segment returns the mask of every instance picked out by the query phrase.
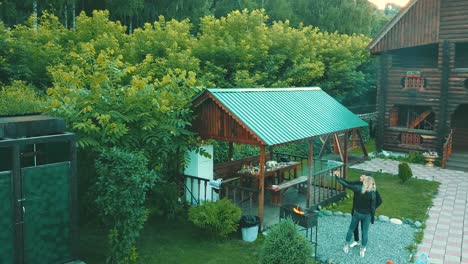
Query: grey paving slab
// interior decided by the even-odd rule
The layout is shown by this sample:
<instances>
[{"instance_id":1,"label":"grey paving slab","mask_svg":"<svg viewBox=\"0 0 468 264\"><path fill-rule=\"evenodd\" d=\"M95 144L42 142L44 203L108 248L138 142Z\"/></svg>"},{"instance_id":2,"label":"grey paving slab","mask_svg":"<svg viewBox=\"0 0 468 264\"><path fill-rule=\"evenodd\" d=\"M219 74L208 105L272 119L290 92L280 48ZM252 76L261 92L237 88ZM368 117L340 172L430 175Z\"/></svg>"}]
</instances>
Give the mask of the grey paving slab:
<instances>
[{"instance_id":1,"label":"grey paving slab","mask_svg":"<svg viewBox=\"0 0 468 264\"><path fill-rule=\"evenodd\" d=\"M468 240L461 240L464 230L468 230L468 209L466 205L468 202L468 172L448 170L439 168L432 168L417 164L409 164L413 172L414 177L427 180L440 182L439 192L435 198L433 206L428 210L429 216L427 220L428 225L424 232L424 236L423 243L418 246L418 255L424 252L429 254L432 263L465 263L467 256ZM352 166L352 168L375 172L381 172L393 174L398 174L398 161L375 158ZM450 237L446 238L449 232Z\"/></svg>"}]
</instances>

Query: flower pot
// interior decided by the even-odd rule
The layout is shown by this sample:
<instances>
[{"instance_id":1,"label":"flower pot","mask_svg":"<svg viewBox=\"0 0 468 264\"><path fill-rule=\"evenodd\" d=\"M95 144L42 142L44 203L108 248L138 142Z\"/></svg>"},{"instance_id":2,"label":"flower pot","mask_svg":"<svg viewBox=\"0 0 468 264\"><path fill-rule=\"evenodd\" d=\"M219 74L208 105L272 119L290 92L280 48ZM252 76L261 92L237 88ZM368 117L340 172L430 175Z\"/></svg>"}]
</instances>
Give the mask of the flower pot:
<instances>
[{"instance_id":1,"label":"flower pot","mask_svg":"<svg viewBox=\"0 0 468 264\"><path fill-rule=\"evenodd\" d=\"M434 167L434 161L438 158L435 156L426 156L425 159L427 162L426 166L429 167Z\"/></svg>"}]
</instances>

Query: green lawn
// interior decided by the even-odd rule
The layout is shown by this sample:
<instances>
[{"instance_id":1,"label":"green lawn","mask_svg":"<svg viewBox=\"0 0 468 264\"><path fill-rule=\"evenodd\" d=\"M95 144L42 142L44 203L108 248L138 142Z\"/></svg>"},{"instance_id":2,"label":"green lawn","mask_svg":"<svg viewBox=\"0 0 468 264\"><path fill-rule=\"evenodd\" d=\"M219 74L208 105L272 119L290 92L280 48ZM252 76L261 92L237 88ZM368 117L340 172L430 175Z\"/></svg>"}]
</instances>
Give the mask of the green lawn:
<instances>
[{"instance_id":1,"label":"green lawn","mask_svg":"<svg viewBox=\"0 0 468 264\"><path fill-rule=\"evenodd\" d=\"M207 239L205 235L199 231L186 221L164 221L157 217L152 217L147 223L138 242L139 263L151 264L153 263L178 264L191 263L195 264L240 263L258 263L259 253L263 240L261 236L254 242L242 242L240 233L234 235L230 238L223 241L218 241ZM106 236L102 229L92 226L88 226L81 229L81 258L85 263L94 264L105 263L104 249L106 242Z\"/></svg>"},{"instance_id":2,"label":"green lawn","mask_svg":"<svg viewBox=\"0 0 468 264\"><path fill-rule=\"evenodd\" d=\"M426 213L428 208L432 205L432 200L437 192L440 183L436 182L411 178L405 184L400 184L398 176L394 176L389 174L379 173L372 174L376 180L377 188L382 197L383 203L377 210L377 215L384 215L401 219L408 218L415 220L424 221L427 217ZM351 212L352 204L352 199L348 199L338 204L337 207L330 209L334 211ZM349 170L350 178L351 181L357 181L363 172L356 170ZM353 197L352 191L348 190L349 196Z\"/></svg>"},{"instance_id":3,"label":"green lawn","mask_svg":"<svg viewBox=\"0 0 468 264\"><path fill-rule=\"evenodd\" d=\"M371 138L365 142L365 145L367 153L371 153L376 151L376 149L375 140ZM361 148L359 147L349 152L352 154L362 156L363 154L363 152Z\"/></svg>"}]
</instances>

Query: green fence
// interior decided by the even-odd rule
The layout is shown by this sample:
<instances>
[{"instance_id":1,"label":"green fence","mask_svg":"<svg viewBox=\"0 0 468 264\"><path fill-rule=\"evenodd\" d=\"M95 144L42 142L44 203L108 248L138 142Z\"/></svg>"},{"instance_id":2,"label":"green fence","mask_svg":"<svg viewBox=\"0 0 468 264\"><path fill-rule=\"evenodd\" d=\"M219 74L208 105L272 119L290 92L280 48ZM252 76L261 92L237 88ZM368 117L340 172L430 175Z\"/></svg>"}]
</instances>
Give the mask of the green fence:
<instances>
[{"instance_id":1,"label":"green fence","mask_svg":"<svg viewBox=\"0 0 468 264\"><path fill-rule=\"evenodd\" d=\"M12 188L11 171L5 172L0 172L0 263L4 263L8 264L14 262L14 229L13 216L12 199L13 197L12 192Z\"/></svg>"},{"instance_id":2,"label":"green fence","mask_svg":"<svg viewBox=\"0 0 468 264\"><path fill-rule=\"evenodd\" d=\"M54 263L71 257L71 244L70 239L71 235L70 220L70 184L69 180L70 172L70 162L61 162L63 163L50 164L42 166L23 168L22 173L24 201L24 263L37 263L38 259L42 263Z\"/></svg>"}]
</instances>

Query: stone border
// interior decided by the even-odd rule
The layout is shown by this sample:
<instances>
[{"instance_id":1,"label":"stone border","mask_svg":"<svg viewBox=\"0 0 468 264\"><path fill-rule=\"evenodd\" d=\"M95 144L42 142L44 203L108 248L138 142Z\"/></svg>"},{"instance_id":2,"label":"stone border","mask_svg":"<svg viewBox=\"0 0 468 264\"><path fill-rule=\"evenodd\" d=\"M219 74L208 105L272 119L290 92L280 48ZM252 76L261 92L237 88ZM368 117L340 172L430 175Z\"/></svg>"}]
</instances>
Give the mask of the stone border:
<instances>
[{"instance_id":1,"label":"stone border","mask_svg":"<svg viewBox=\"0 0 468 264\"><path fill-rule=\"evenodd\" d=\"M387 216L383 215L379 215L376 219L377 221L384 222L388 222L394 224L406 224L418 229L422 227L422 223L419 221L415 221L411 219L407 218L402 220L397 218L391 218ZM319 217L328 216L339 216L352 218L350 213L344 213L340 211L336 211L334 212L329 210L325 210L319 211L321 210L315 210L314 213L316 213Z\"/></svg>"}]
</instances>

